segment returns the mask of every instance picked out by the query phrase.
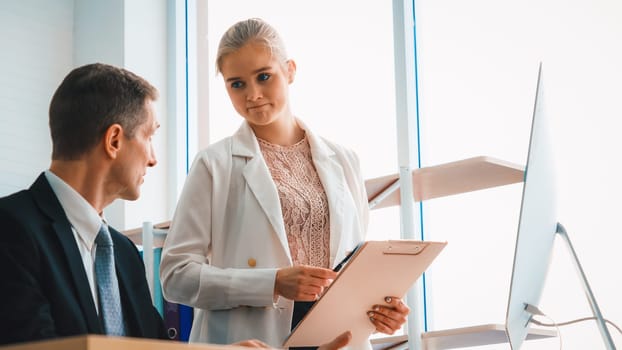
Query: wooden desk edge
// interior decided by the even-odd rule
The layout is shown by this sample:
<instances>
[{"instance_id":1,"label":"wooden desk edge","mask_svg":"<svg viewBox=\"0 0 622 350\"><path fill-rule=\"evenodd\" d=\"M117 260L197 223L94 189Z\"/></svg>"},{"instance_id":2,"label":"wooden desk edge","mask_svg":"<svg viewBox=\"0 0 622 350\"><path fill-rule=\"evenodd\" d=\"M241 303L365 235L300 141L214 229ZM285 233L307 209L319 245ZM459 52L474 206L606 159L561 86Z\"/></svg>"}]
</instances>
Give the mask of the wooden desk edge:
<instances>
[{"instance_id":1,"label":"wooden desk edge","mask_svg":"<svg viewBox=\"0 0 622 350\"><path fill-rule=\"evenodd\" d=\"M4 346L0 346L0 350L108 350L112 349L119 350L243 350L248 348L237 346L208 344L186 343L177 341L167 340L146 339L125 337L112 337L100 335L83 335L79 336L51 339Z\"/></svg>"}]
</instances>

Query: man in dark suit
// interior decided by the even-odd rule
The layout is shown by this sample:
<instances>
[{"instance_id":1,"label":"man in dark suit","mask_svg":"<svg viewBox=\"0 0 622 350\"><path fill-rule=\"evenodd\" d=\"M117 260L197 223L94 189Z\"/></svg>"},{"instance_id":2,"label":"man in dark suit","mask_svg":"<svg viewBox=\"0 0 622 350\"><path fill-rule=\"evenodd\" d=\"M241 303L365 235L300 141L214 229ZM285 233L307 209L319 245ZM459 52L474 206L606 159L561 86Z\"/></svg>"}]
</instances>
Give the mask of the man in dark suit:
<instances>
[{"instance_id":1,"label":"man in dark suit","mask_svg":"<svg viewBox=\"0 0 622 350\"><path fill-rule=\"evenodd\" d=\"M105 223L102 213L105 207L117 198L136 200L147 169L157 163L150 140L159 125L152 106L159 94L151 84L129 71L102 64L94 64L77 68L66 77L53 96L49 112L49 119L53 148L50 168L42 173L30 188L0 199L0 316L0 344L83 334L112 334L137 337L166 338L162 320L151 302L142 261L136 248L129 239L114 229L108 228L113 246L118 294L121 307L120 334L114 333L106 329L101 302L109 293L98 291L95 267L98 231Z\"/></svg>"},{"instance_id":2,"label":"man in dark suit","mask_svg":"<svg viewBox=\"0 0 622 350\"><path fill-rule=\"evenodd\" d=\"M116 199L136 200L147 169L157 163L150 139L159 127L153 105L158 96L157 90L144 79L124 69L102 64L91 64L74 69L63 81L54 94L49 108L49 122L53 148L50 168L42 173L29 188L0 199L0 345L51 338L87 334L105 334L147 338L167 338L162 319L152 304L142 261L136 248L128 238L106 224L102 210ZM351 337L345 333L320 349L333 350L346 345ZM268 347L260 341L250 340L234 344L253 347Z\"/></svg>"}]
</instances>

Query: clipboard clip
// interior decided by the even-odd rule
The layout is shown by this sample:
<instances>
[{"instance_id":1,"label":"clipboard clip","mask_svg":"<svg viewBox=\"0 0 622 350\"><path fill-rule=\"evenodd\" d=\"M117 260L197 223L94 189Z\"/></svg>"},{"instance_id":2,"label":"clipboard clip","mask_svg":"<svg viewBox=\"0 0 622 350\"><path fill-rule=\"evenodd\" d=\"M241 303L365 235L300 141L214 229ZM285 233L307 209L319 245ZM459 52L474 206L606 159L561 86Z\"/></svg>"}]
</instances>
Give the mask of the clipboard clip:
<instances>
[{"instance_id":1,"label":"clipboard clip","mask_svg":"<svg viewBox=\"0 0 622 350\"><path fill-rule=\"evenodd\" d=\"M383 254L400 255L417 255L424 251L424 250L428 245L428 243L421 241L404 241L390 240L387 247L383 250Z\"/></svg>"}]
</instances>

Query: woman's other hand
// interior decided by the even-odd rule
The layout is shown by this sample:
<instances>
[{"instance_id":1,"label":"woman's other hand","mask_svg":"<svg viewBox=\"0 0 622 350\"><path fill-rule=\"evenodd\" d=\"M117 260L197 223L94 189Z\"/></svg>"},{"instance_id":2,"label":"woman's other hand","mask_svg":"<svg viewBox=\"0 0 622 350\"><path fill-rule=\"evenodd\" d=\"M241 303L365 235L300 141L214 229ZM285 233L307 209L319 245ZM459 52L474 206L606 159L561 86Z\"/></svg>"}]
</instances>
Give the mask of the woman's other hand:
<instances>
[{"instance_id":1,"label":"woman's other hand","mask_svg":"<svg viewBox=\"0 0 622 350\"><path fill-rule=\"evenodd\" d=\"M405 322L410 311L409 307L405 304L401 298L395 297L385 297L384 301L387 304L375 305L367 313L370 320L375 326L377 331L386 334L391 334L400 329Z\"/></svg>"}]
</instances>

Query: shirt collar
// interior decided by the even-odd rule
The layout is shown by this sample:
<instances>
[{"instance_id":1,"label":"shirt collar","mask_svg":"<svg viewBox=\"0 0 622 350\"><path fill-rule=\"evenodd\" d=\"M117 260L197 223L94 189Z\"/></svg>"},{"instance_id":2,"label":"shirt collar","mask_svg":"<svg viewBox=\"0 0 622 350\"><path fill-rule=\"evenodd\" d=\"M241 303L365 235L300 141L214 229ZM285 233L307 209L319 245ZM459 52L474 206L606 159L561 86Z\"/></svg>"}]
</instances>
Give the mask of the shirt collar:
<instances>
[{"instance_id":1,"label":"shirt collar","mask_svg":"<svg viewBox=\"0 0 622 350\"><path fill-rule=\"evenodd\" d=\"M74 189L63 180L48 169L44 173L63 209L70 223L88 250L92 249L97 235L102 224L103 219L91 205Z\"/></svg>"}]
</instances>

